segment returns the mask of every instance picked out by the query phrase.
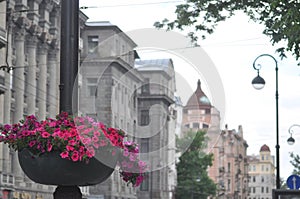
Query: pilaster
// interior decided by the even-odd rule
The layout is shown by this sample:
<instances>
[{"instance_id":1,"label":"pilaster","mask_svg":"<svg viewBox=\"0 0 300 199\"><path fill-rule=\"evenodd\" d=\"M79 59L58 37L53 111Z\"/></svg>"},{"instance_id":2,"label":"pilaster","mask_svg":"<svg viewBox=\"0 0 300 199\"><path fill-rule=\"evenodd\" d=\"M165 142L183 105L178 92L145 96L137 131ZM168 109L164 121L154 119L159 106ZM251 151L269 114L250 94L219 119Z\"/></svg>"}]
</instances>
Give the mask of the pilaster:
<instances>
[{"instance_id":1,"label":"pilaster","mask_svg":"<svg viewBox=\"0 0 300 199\"><path fill-rule=\"evenodd\" d=\"M28 3L27 3L30 10L32 10L32 11L27 13L27 17L31 20L33 24L38 24L39 20L39 4L43 1L41 0L28 0Z\"/></svg>"},{"instance_id":2,"label":"pilaster","mask_svg":"<svg viewBox=\"0 0 300 199\"><path fill-rule=\"evenodd\" d=\"M58 109L58 90L59 88L57 78L57 71L59 66L57 60L57 49L50 49L48 55L48 64L49 82L49 94L47 97L49 105L49 117L55 117L57 114L59 110Z\"/></svg>"},{"instance_id":3,"label":"pilaster","mask_svg":"<svg viewBox=\"0 0 300 199\"><path fill-rule=\"evenodd\" d=\"M38 101L37 106L38 104L38 113L37 115L39 119L45 119L46 115L47 89L47 57L48 45L45 43L39 42L38 45L38 55L37 53L38 59L38 69L39 67L38 80L37 86L38 92L38 96L37 94Z\"/></svg>"},{"instance_id":4,"label":"pilaster","mask_svg":"<svg viewBox=\"0 0 300 199\"><path fill-rule=\"evenodd\" d=\"M55 4L53 7L53 8L50 14L50 25L51 23L49 33L52 35L59 35L59 29L60 23L59 25L60 20L59 22L60 14L60 8L58 4Z\"/></svg>"},{"instance_id":5,"label":"pilaster","mask_svg":"<svg viewBox=\"0 0 300 199\"><path fill-rule=\"evenodd\" d=\"M27 104L27 115L35 114L36 104L36 88L37 90L36 72L37 64L36 59L37 43L38 41L36 36L28 35L27 34L26 40L26 44L28 55L28 64L26 84L27 92L26 102Z\"/></svg>"},{"instance_id":6,"label":"pilaster","mask_svg":"<svg viewBox=\"0 0 300 199\"><path fill-rule=\"evenodd\" d=\"M17 11L27 10L28 8L27 4L27 0L16 0L15 2L15 6L14 8L17 13L18 13L18 17L26 17L26 12L19 12Z\"/></svg>"},{"instance_id":7,"label":"pilaster","mask_svg":"<svg viewBox=\"0 0 300 199\"><path fill-rule=\"evenodd\" d=\"M24 75L24 67L18 67L13 70L13 87L14 91L15 107L13 118L13 123L17 123L19 120L23 118L24 110L24 88L25 90L24 83L25 78ZM25 36L25 30L26 29L22 28L15 27L14 34L14 43L16 51L16 66L24 66L25 62L25 54L24 50ZM14 153L13 158L13 172L15 176L16 181L18 182L23 180L24 176L24 175L20 167L18 160L17 153Z\"/></svg>"},{"instance_id":8,"label":"pilaster","mask_svg":"<svg viewBox=\"0 0 300 199\"><path fill-rule=\"evenodd\" d=\"M52 10L53 6L53 2L50 0L43 0L41 4L40 2L39 9L40 17L39 24L44 30L45 31L47 32L49 30L50 26L50 11Z\"/></svg>"}]
</instances>

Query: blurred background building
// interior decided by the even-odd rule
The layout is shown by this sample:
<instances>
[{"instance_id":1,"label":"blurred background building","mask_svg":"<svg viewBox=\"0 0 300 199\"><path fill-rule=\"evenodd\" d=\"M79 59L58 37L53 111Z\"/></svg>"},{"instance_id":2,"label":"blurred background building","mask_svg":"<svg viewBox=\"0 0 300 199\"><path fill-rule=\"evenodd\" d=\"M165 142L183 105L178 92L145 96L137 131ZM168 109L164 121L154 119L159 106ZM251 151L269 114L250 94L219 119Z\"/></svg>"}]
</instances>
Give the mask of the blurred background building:
<instances>
[{"instance_id":1,"label":"blurred background building","mask_svg":"<svg viewBox=\"0 0 300 199\"><path fill-rule=\"evenodd\" d=\"M272 197L272 189L275 189L275 168L274 163L275 157L271 155L271 152L269 147L265 144L260 148L259 155L254 155L248 156L249 166L249 199L252 198L258 198L271 199Z\"/></svg>"}]
</instances>

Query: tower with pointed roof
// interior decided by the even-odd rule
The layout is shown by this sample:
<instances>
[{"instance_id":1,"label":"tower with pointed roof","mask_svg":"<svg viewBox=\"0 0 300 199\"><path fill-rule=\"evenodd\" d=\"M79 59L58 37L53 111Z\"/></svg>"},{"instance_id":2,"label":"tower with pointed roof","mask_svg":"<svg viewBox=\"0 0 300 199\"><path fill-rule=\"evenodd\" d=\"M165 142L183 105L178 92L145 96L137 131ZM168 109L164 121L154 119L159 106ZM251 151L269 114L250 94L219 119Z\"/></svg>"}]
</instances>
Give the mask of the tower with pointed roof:
<instances>
[{"instance_id":1,"label":"tower with pointed roof","mask_svg":"<svg viewBox=\"0 0 300 199\"><path fill-rule=\"evenodd\" d=\"M272 197L272 191L275 187L275 175L274 156L271 155L271 153L270 149L268 145L265 144L260 148L259 155L256 155L248 156L249 164L249 194L248 198L259 198L271 199Z\"/></svg>"},{"instance_id":2,"label":"tower with pointed roof","mask_svg":"<svg viewBox=\"0 0 300 199\"><path fill-rule=\"evenodd\" d=\"M207 141L207 146L205 152L213 154L213 161L211 166L207 169L208 175L216 184L218 189L217 194L217 198L221 199L234 198L247 198L248 191L247 170L248 165L246 156L248 144L244 139L242 126L239 126L238 131L228 129L226 124L226 130L221 130L220 123L220 113L213 105L201 87L201 81L198 80L196 89L187 102L183 109L182 126L182 130L183 134L188 131L206 131Z\"/></svg>"},{"instance_id":3,"label":"tower with pointed roof","mask_svg":"<svg viewBox=\"0 0 300 199\"><path fill-rule=\"evenodd\" d=\"M187 103L183 108L183 112L182 125L185 130L191 129L195 130L200 129L207 129L213 127L217 127L218 130L220 127L220 116L219 112L211 103L209 99L205 93L203 91L201 87L201 82L202 81L198 80L196 90L188 100Z\"/></svg>"}]
</instances>

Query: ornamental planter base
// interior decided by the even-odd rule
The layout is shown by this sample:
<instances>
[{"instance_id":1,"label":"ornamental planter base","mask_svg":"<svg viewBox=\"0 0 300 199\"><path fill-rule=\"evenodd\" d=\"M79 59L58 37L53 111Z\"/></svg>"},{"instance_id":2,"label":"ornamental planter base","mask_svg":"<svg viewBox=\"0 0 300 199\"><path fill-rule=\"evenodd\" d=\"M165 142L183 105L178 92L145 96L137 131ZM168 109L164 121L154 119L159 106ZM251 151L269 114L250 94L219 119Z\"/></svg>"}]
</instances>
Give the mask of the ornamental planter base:
<instances>
[{"instance_id":1,"label":"ornamental planter base","mask_svg":"<svg viewBox=\"0 0 300 199\"><path fill-rule=\"evenodd\" d=\"M80 189L76 186L58 186L55 191L53 195L54 197L54 199L82 199L82 195Z\"/></svg>"},{"instance_id":2,"label":"ornamental planter base","mask_svg":"<svg viewBox=\"0 0 300 199\"><path fill-rule=\"evenodd\" d=\"M25 149L18 153L19 162L21 167L26 175L32 180L37 183L49 185L68 186L66 187L79 186L86 186L98 184L106 180L112 173L116 165L117 160L117 156L113 156L109 153L101 153L101 156L107 160L109 160L109 164L104 164L95 158L90 159L89 163L81 162L74 162L70 160L64 159L61 158L58 152L45 153L39 156L34 156L29 150Z\"/></svg>"}]
</instances>

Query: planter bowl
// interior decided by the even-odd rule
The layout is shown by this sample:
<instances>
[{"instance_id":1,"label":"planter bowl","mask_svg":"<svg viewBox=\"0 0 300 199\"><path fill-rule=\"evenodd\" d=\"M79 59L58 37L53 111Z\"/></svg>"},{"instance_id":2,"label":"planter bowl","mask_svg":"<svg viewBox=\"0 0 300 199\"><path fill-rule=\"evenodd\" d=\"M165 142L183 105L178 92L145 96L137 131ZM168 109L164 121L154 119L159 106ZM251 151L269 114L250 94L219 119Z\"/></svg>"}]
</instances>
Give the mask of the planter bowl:
<instances>
[{"instance_id":1,"label":"planter bowl","mask_svg":"<svg viewBox=\"0 0 300 199\"><path fill-rule=\"evenodd\" d=\"M84 162L74 162L70 160L60 158L59 152L55 152L47 153L37 156L33 155L29 150L25 149L18 152L18 156L20 165L25 174L33 181L37 183L49 185L74 186L86 186L98 184L106 180L113 172L117 162L117 155L113 156L107 152L101 153L101 158L94 158L90 159L88 163ZM105 164L98 160L100 159L106 160Z\"/></svg>"}]
</instances>

